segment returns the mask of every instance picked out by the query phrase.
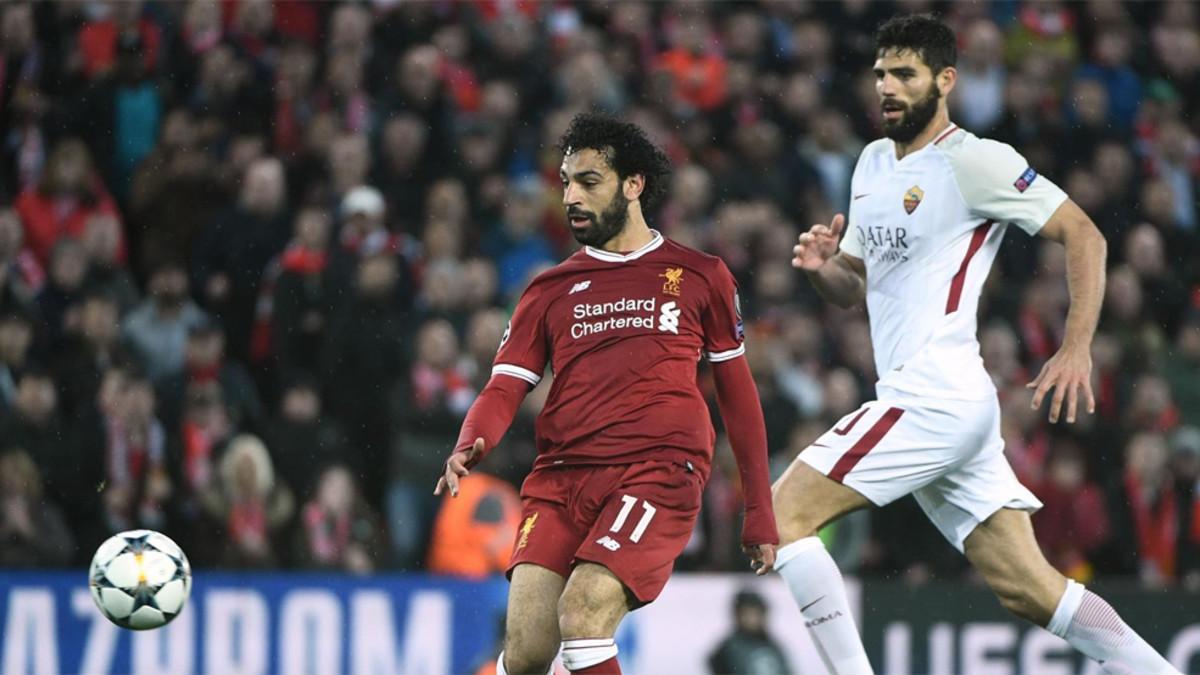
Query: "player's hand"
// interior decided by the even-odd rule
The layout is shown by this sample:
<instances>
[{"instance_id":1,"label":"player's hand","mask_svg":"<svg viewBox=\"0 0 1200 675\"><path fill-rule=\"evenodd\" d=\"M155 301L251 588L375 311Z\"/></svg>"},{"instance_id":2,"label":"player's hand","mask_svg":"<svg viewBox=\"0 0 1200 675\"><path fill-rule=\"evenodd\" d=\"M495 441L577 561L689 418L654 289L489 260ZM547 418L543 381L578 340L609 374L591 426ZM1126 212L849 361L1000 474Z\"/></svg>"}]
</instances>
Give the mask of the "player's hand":
<instances>
[{"instance_id":1,"label":"player's hand","mask_svg":"<svg viewBox=\"0 0 1200 675\"><path fill-rule=\"evenodd\" d=\"M1026 386L1034 390L1031 407L1036 410L1041 406L1044 398L1050 390L1054 390L1049 412L1049 423L1057 423L1065 398L1066 404L1066 423L1075 423L1079 397L1079 390L1082 388L1089 414L1095 412L1095 400L1091 384L1091 377L1092 362L1089 350L1063 347L1045 363L1037 377Z\"/></svg>"},{"instance_id":2,"label":"player's hand","mask_svg":"<svg viewBox=\"0 0 1200 675\"><path fill-rule=\"evenodd\" d=\"M742 547L744 553L751 558L751 568L759 577L772 571L775 563L777 546L772 544L755 545Z\"/></svg>"},{"instance_id":3,"label":"player's hand","mask_svg":"<svg viewBox=\"0 0 1200 675\"><path fill-rule=\"evenodd\" d=\"M813 225L808 232L803 233L799 237L798 244L793 248L794 256L791 266L808 271L816 271L827 261L837 254L841 234L844 227L844 218L843 214L836 214L828 226L821 224Z\"/></svg>"},{"instance_id":4,"label":"player's hand","mask_svg":"<svg viewBox=\"0 0 1200 675\"><path fill-rule=\"evenodd\" d=\"M456 452L447 460L443 475L439 479L433 495L441 496L448 487L451 497L457 497L459 490L459 479L470 474L469 470L465 467L473 460L483 453L485 446L484 438L476 438L472 448Z\"/></svg>"}]
</instances>

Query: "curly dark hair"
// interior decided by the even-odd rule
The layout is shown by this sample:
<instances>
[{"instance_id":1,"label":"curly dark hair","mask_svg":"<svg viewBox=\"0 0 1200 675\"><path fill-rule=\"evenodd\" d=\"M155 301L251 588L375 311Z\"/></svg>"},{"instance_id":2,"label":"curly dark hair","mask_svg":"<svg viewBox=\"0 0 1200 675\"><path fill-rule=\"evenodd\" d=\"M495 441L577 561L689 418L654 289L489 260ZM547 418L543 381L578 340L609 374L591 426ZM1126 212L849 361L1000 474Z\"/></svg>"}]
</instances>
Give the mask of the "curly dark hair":
<instances>
[{"instance_id":1,"label":"curly dark hair","mask_svg":"<svg viewBox=\"0 0 1200 675\"><path fill-rule=\"evenodd\" d=\"M600 113L580 113L574 117L558 144L559 148L567 154L583 149L593 149L603 154L611 167L621 180L633 175L643 175L645 185L639 200L645 210L649 210L655 207L665 195L671 170L671 164L665 153L650 141L643 130L635 124L622 121Z\"/></svg>"},{"instance_id":2,"label":"curly dark hair","mask_svg":"<svg viewBox=\"0 0 1200 675\"><path fill-rule=\"evenodd\" d=\"M957 60L957 45L955 33L936 16L929 14L912 14L895 17L882 24L877 31L875 39L877 56L889 49L910 50L916 53L931 69L935 76L947 67L955 67Z\"/></svg>"}]
</instances>

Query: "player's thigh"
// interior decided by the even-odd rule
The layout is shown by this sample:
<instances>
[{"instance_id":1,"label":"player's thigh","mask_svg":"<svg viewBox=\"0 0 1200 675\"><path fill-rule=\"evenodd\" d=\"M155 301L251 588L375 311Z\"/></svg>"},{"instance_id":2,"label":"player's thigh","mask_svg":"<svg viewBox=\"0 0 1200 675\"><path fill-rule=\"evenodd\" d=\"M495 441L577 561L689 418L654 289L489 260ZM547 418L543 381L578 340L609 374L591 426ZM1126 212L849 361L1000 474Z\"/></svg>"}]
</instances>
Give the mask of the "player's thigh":
<instances>
[{"instance_id":1,"label":"player's thigh","mask_svg":"<svg viewBox=\"0 0 1200 675\"><path fill-rule=\"evenodd\" d=\"M608 638L614 635L620 622L637 602L625 585L611 570L600 564L582 561L573 570L558 601L558 624L563 639L596 638Z\"/></svg>"},{"instance_id":2,"label":"player's thigh","mask_svg":"<svg viewBox=\"0 0 1200 675\"><path fill-rule=\"evenodd\" d=\"M813 535L825 525L848 513L869 506L871 502L853 489L831 479L799 459L794 461L772 487L773 505L782 545Z\"/></svg>"},{"instance_id":3,"label":"player's thigh","mask_svg":"<svg viewBox=\"0 0 1200 675\"><path fill-rule=\"evenodd\" d=\"M1029 515L1026 511L1003 507L986 519L965 539L964 550L966 556L1007 608L1041 625L1048 623L1066 587L1066 580L1045 558L1036 540Z\"/></svg>"},{"instance_id":4,"label":"player's thigh","mask_svg":"<svg viewBox=\"0 0 1200 675\"><path fill-rule=\"evenodd\" d=\"M650 603L658 596L668 580L676 560L683 551L694 532L700 508L703 487L701 477L686 466L672 462L655 461L637 463L623 467L617 475L605 475L605 481L596 481L597 490L589 494L590 529L575 553L577 563L589 562L602 566L625 586L631 596L635 607ZM597 601L609 602L611 598L606 595Z\"/></svg>"},{"instance_id":5,"label":"player's thigh","mask_svg":"<svg viewBox=\"0 0 1200 675\"><path fill-rule=\"evenodd\" d=\"M523 563L517 565L512 571L507 608L505 645L506 661L512 673L523 672L528 669L544 672L557 654L561 640L558 623L558 603L567 581L558 573L536 564Z\"/></svg>"}]
</instances>

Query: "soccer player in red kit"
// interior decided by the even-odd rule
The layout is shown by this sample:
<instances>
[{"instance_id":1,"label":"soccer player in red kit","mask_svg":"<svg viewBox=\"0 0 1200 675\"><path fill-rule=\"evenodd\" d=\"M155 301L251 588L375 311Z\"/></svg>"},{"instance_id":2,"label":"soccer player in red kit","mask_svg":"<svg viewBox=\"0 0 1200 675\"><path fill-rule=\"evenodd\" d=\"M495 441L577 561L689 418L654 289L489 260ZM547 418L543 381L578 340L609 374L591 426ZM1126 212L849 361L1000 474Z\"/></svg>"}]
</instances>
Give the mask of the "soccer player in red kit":
<instances>
[{"instance_id":1,"label":"soccer player in red kit","mask_svg":"<svg viewBox=\"0 0 1200 675\"><path fill-rule=\"evenodd\" d=\"M496 667L500 673L546 673L561 647L564 666L573 673L619 673L614 633L626 613L656 599L693 531L711 464L714 434L705 401L697 386L697 363L704 356L711 363L719 406L738 465L746 504L741 542L759 575L772 569L778 536L771 507L765 428L758 395L744 356L742 323L735 281L723 261L672 242L647 226L642 211L665 193L670 163L637 126L597 114L576 115L561 141L563 200L572 235L585 246L564 262L536 277L521 297L494 362L491 379L470 410L435 492L457 494L459 480L502 438L526 393L539 382L549 365L554 384L536 426L538 457L522 488L523 516L511 559L505 647Z\"/></svg>"}]
</instances>

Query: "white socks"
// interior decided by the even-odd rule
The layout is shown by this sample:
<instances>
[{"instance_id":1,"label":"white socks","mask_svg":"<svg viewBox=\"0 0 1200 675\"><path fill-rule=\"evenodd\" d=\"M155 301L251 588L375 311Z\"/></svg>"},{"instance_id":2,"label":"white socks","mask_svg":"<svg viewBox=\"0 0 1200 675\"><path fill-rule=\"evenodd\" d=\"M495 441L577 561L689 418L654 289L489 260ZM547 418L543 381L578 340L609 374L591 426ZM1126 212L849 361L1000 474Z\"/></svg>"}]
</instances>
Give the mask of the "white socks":
<instances>
[{"instance_id":1,"label":"white socks","mask_svg":"<svg viewBox=\"0 0 1200 675\"><path fill-rule=\"evenodd\" d=\"M818 537L808 537L779 548L775 568L785 580L798 606L825 665L833 675L869 675L873 673L851 613L842 577L838 568Z\"/></svg>"},{"instance_id":2,"label":"white socks","mask_svg":"<svg viewBox=\"0 0 1200 675\"><path fill-rule=\"evenodd\" d=\"M1074 648L1102 664L1103 671L1112 675L1122 674L1151 675L1178 675L1178 671L1126 624L1109 604L1073 580L1068 580L1068 585L1047 627L1050 632L1068 641Z\"/></svg>"},{"instance_id":3,"label":"white socks","mask_svg":"<svg viewBox=\"0 0 1200 675\"><path fill-rule=\"evenodd\" d=\"M601 663L617 656L618 649L613 639L571 639L562 641L562 661L567 670L572 671L581 670Z\"/></svg>"}]
</instances>

